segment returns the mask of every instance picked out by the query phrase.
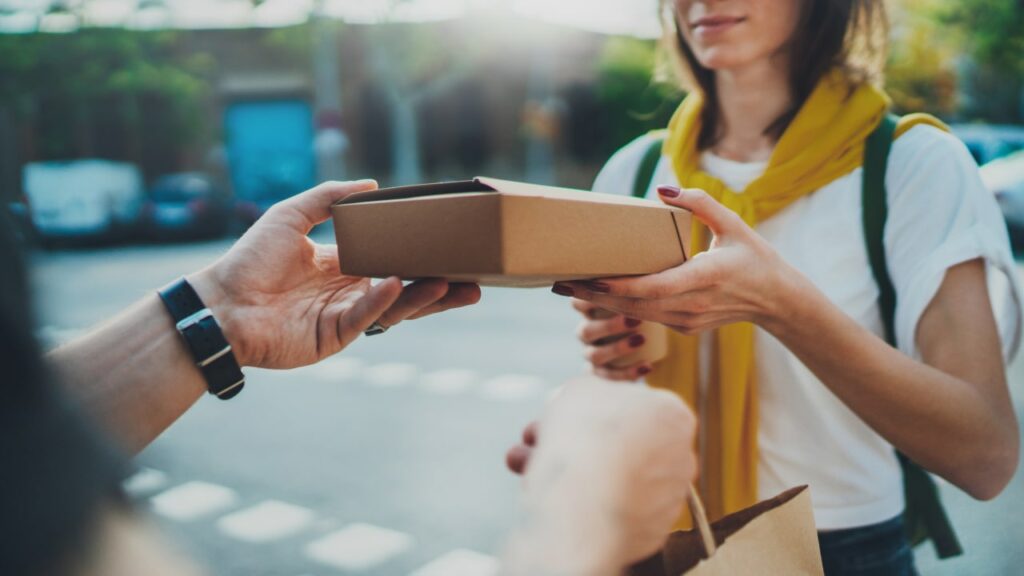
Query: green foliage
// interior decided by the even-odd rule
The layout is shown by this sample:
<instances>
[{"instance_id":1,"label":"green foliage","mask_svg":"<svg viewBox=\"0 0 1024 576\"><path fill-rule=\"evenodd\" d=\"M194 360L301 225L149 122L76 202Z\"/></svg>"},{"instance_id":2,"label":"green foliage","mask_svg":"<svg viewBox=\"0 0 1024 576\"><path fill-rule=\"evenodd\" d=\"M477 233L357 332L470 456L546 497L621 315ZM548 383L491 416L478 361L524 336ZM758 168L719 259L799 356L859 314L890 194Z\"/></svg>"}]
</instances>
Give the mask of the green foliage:
<instances>
[{"instance_id":1,"label":"green foliage","mask_svg":"<svg viewBox=\"0 0 1024 576\"><path fill-rule=\"evenodd\" d=\"M960 31L963 43L977 61L1000 72L1017 76L1024 75L1024 4L1019 0L948 0L938 14L944 24L954 27Z\"/></svg>"},{"instance_id":2,"label":"green foliage","mask_svg":"<svg viewBox=\"0 0 1024 576\"><path fill-rule=\"evenodd\" d=\"M657 47L653 41L624 37L615 37L608 41L599 60L599 70L596 94L607 125L607 153L610 153L646 132L665 127L684 95L678 87L656 81L653 75L656 67Z\"/></svg>"},{"instance_id":3,"label":"green foliage","mask_svg":"<svg viewBox=\"0 0 1024 576\"><path fill-rule=\"evenodd\" d=\"M202 136L201 107L206 95L206 79L214 69L213 58L201 53L186 53L178 48L179 34L170 31L142 32L113 29L87 29L73 34L0 35L0 105L10 106L21 117L30 118L41 113L40 108L52 115L61 116L67 111L70 124L42 121L37 124L38 137L43 155L50 156L74 153L77 143L90 128L90 119L100 117L138 131L141 102L157 102L164 117L159 123L160 133L152 136L173 147L192 143Z\"/></svg>"},{"instance_id":4,"label":"green foliage","mask_svg":"<svg viewBox=\"0 0 1024 576\"><path fill-rule=\"evenodd\" d=\"M939 18L937 10L941 0L903 0L896 14L893 38L886 70L887 90L893 99L896 110L901 113L926 112L947 117L956 113L958 81L955 66L958 43L951 41Z\"/></svg>"}]
</instances>

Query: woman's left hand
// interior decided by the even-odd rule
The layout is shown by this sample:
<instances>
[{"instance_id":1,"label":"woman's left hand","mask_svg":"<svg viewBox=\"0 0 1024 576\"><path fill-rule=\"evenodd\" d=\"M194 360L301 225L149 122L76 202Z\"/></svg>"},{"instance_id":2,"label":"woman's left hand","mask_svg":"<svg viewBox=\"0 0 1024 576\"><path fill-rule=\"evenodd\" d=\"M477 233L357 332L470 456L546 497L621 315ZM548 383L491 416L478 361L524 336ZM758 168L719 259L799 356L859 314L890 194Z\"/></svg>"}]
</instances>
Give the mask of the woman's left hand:
<instances>
[{"instance_id":1,"label":"woman's left hand","mask_svg":"<svg viewBox=\"0 0 1024 576\"><path fill-rule=\"evenodd\" d=\"M800 276L784 261L770 245L735 213L722 205L701 190L660 187L659 194L666 204L688 210L714 234L710 248L680 266L653 275L556 284L557 293L570 295L629 317L662 323L682 333L693 334L733 323L748 321L763 325L779 317L787 291L787 283Z\"/></svg>"}]
</instances>

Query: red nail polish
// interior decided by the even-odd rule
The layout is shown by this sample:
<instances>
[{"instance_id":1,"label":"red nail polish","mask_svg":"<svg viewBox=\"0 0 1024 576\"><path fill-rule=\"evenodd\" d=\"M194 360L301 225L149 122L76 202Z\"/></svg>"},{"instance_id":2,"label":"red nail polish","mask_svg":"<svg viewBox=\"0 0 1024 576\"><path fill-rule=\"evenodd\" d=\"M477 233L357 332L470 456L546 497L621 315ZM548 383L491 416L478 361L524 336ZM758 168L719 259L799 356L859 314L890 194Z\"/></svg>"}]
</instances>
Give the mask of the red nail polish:
<instances>
[{"instance_id":1,"label":"red nail polish","mask_svg":"<svg viewBox=\"0 0 1024 576\"><path fill-rule=\"evenodd\" d=\"M593 281L588 281L583 283L584 287L593 292L602 294L606 294L610 293L611 289L610 285L603 282Z\"/></svg>"},{"instance_id":2,"label":"red nail polish","mask_svg":"<svg viewBox=\"0 0 1024 576\"><path fill-rule=\"evenodd\" d=\"M642 323L642 321L637 319L629 318L625 322L626 328L635 328L639 327Z\"/></svg>"},{"instance_id":3,"label":"red nail polish","mask_svg":"<svg viewBox=\"0 0 1024 576\"><path fill-rule=\"evenodd\" d=\"M639 368L637 372L639 376L645 376L651 373L651 368L646 366L644 366Z\"/></svg>"},{"instance_id":4,"label":"red nail polish","mask_svg":"<svg viewBox=\"0 0 1024 576\"><path fill-rule=\"evenodd\" d=\"M635 334L629 338L628 343L630 347L635 348L641 347L645 343L645 339L644 335L640 334Z\"/></svg>"},{"instance_id":5,"label":"red nail polish","mask_svg":"<svg viewBox=\"0 0 1024 576\"><path fill-rule=\"evenodd\" d=\"M681 192L678 188L669 186L662 186L658 188L658 193L662 196L669 198L677 198Z\"/></svg>"},{"instance_id":6,"label":"red nail polish","mask_svg":"<svg viewBox=\"0 0 1024 576\"><path fill-rule=\"evenodd\" d=\"M568 297L573 297L575 294L574 290L569 286L562 284L555 284L552 288L552 292L558 295Z\"/></svg>"}]
</instances>

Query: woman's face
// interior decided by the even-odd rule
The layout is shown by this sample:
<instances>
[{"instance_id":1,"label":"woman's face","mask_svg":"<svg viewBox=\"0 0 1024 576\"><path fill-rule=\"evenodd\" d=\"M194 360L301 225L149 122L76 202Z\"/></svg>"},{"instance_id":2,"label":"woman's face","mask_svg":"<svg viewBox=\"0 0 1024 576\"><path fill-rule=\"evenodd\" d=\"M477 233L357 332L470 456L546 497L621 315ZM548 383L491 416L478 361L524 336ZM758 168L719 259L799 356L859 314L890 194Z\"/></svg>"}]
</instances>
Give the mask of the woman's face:
<instances>
[{"instance_id":1,"label":"woman's face","mask_svg":"<svg viewBox=\"0 0 1024 576\"><path fill-rule=\"evenodd\" d=\"M800 14L802 0L675 0L676 20L685 40L702 66L714 70L720 70L741 68L770 58L782 51L793 34Z\"/></svg>"}]
</instances>

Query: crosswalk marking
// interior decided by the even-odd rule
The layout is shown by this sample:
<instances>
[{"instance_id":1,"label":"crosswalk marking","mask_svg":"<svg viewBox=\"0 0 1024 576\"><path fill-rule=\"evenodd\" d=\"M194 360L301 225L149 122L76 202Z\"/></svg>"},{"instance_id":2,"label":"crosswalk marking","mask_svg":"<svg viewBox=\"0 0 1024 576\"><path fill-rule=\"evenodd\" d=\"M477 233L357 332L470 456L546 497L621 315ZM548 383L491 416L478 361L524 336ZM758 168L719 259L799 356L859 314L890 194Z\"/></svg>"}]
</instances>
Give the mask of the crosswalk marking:
<instances>
[{"instance_id":1,"label":"crosswalk marking","mask_svg":"<svg viewBox=\"0 0 1024 576\"><path fill-rule=\"evenodd\" d=\"M151 503L155 512L171 519L184 522L190 521L222 511L234 505L238 498L237 493L229 488L210 483L198 481L192 481L170 489L151 498Z\"/></svg>"},{"instance_id":2,"label":"crosswalk marking","mask_svg":"<svg viewBox=\"0 0 1024 576\"><path fill-rule=\"evenodd\" d=\"M314 560L346 571L361 571L377 566L403 553L412 547L414 543L413 538L406 534L366 524L356 523L327 535L307 545L306 550L307 555Z\"/></svg>"},{"instance_id":3,"label":"crosswalk marking","mask_svg":"<svg viewBox=\"0 0 1024 576\"><path fill-rule=\"evenodd\" d=\"M516 401L528 399L540 393L544 386L544 381L538 377L523 375L504 375L492 378L483 384L481 392L483 396L488 399L502 401Z\"/></svg>"},{"instance_id":4,"label":"crosswalk marking","mask_svg":"<svg viewBox=\"0 0 1024 576\"><path fill-rule=\"evenodd\" d=\"M123 483L123 487L126 493L133 497L137 498L151 494L162 488L167 482L167 477L165 473L155 469L143 467Z\"/></svg>"},{"instance_id":5,"label":"crosswalk marking","mask_svg":"<svg viewBox=\"0 0 1024 576\"><path fill-rule=\"evenodd\" d=\"M235 512L221 518L217 523L218 529L225 534L237 540L253 543L264 543L288 537L308 527L314 519L314 514L311 510L276 500L267 500L249 508Z\"/></svg>"},{"instance_id":6,"label":"crosswalk marking","mask_svg":"<svg viewBox=\"0 0 1024 576\"><path fill-rule=\"evenodd\" d=\"M497 558L469 550L459 549L448 553L440 557L412 573L410 576L497 576L499 567Z\"/></svg>"},{"instance_id":7,"label":"crosswalk marking","mask_svg":"<svg viewBox=\"0 0 1024 576\"><path fill-rule=\"evenodd\" d=\"M440 395L452 395L461 393L466 391L473 386L478 377L476 373L470 370L450 369L432 372L421 377L420 386L424 391Z\"/></svg>"},{"instance_id":8,"label":"crosswalk marking","mask_svg":"<svg viewBox=\"0 0 1024 576\"><path fill-rule=\"evenodd\" d=\"M414 364L400 363L383 363L371 367L365 370L364 377L368 384L379 387L397 387L404 386L411 383L415 378L417 374L417 368Z\"/></svg>"}]
</instances>

